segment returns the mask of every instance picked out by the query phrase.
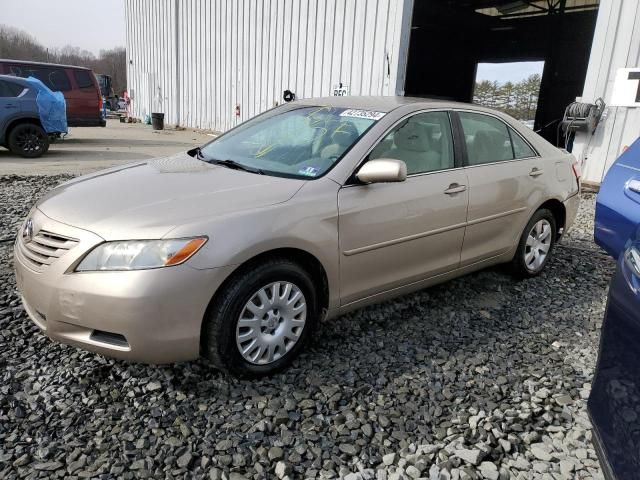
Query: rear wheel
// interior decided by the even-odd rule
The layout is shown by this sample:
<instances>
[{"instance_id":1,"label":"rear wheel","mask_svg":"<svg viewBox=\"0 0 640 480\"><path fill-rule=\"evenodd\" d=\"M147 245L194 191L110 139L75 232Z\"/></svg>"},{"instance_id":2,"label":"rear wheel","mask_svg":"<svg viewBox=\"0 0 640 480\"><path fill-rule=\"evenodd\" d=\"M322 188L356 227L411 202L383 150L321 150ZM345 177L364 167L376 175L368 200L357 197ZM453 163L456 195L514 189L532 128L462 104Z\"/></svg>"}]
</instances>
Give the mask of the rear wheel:
<instances>
[{"instance_id":1,"label":"rear wheel","mask_svg":"<svg viewBox=\"0 0 640 480\"><path fill-rule=\"evenodd\" d=\"M555 244L556 230L556 223L555 218L552 212L546 209L540 209L532 217L525 228L521 237L516 253L512 262L512 267L515 274L521 277L532 277L541 273L550 258Z\"/></svg>"},{"instance_id":2,"label":"rear wheel","mask_svg":"<svg viewBox=\"0 0 640 480\"><path fill-rule=\"evenodd\" d=\"M304 347L316 326L319 315L316 294L311 276L297 264L283 258L271 260L240 272L226 284L210 308L203 328L203 352L217 367L238 375L255 376L272 374L288 366Z\"/></svg>"},{"instance_id":3,"label":"rear wheel","mask_svg":"<svg viewBox=\"0 0 640 480\"><path fill-rule=\"evenodd\" d=\"M30 123L23 123L14 127L9 134L8 139L8 145L11 152L26 158L36 158L47 152L49 147L49 141L48 136L44 130L38 125Z\"/></svg>"}]
</instances>

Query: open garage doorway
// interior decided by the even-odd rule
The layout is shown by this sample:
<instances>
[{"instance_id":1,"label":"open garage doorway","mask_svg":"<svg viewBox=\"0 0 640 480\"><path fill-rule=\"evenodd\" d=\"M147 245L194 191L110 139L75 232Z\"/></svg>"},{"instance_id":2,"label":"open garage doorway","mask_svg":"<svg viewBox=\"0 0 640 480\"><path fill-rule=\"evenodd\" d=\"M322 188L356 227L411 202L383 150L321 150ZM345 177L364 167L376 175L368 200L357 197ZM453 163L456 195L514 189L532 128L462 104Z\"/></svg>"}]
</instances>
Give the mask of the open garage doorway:
<instances>
[{"instance_id":1,"label":"open garage doorway","mask_svg":"<svg viewBox=\"0 0 640 480\"><path fill-rule=\"evenodd\" d=\"M477 64L473 99L473 103L491 108L494 108L512 116L530 128L534 128L542 76L544 69L544 61L524 62L484 63Z\"/></svg>"},{"instance_id":2,"label":"open garage doorway","mask_svg":"<svg viewBox=\"0 0 640 480\"><path fill-rule=\"evenodd\" d=\"M596 22L599 0L415 0L413 14L405 86L405 95L447 99L465 102L473 101L477 65L483 63L494 63L544 61L534 128L552 143L556 143L556 128L566 106L582 94Z\"/></svg>"}]
</instances>

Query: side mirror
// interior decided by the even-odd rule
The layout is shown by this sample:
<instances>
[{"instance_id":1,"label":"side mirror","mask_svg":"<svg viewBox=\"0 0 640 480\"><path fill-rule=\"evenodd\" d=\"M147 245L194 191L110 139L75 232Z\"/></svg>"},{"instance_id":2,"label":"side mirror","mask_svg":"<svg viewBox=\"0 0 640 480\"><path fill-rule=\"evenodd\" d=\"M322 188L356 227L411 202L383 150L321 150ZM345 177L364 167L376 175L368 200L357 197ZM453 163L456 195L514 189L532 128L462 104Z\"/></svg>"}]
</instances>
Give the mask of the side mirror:
<instances>
[{"instance_id":1,"label":"side mirror","mask_svg":"<svg viewBox=\"0 0 640 480\"><path fill-rule=\"evenodd\" d=\"M407 174L407 170L405 162L395 159L375 159L367 162L362 166L356 174L356 178L363 183L374 183L401 182L406 180Z\"/></svg>"}]
</instances>

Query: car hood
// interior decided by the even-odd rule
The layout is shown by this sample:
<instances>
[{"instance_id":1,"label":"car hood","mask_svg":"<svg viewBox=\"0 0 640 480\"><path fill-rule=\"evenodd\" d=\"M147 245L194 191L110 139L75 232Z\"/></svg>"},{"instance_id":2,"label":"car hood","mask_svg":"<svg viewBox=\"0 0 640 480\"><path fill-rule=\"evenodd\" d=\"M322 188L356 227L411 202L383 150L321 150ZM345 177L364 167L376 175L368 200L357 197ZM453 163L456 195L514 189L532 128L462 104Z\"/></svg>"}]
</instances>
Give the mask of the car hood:
<instances>
[{"instance_id":1,"label":"car hood","mask_svg":"<svg viewBox=\"0 0 640 480\"><path fill-rule=\"evenodd\" d=\"M220 216L247 209L254 209L288 201L306 182L301 180L261 175L209 164L184 153L165 158L117 167L66 182L50 192L38 202L37 208L51 219L96 233L106 240L126 239L160 238L175 227L202 218Z\"/></svg>"}]
</instances>

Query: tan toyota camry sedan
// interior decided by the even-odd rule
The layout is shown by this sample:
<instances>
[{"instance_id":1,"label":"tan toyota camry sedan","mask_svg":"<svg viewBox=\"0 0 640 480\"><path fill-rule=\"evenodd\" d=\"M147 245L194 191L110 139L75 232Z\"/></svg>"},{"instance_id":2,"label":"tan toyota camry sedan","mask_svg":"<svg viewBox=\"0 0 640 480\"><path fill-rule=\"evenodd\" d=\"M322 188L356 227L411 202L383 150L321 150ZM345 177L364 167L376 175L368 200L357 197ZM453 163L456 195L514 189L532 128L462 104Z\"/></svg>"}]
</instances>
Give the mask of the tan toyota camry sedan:
<instances>
[{"instance_id":1,"label":"tan toyota camry sedan","mask_svg":"<svg viewBox=\"0 0 640 480\"><path fill-rule=\"evenodd\" d=\"M549 261L555 243L573 222L579 202L579 174L572 155L559 150L509 116L471 105L398 97L333 97L296 101L271 110L244 123L202 147L175 156L121 166L69 181L48 193L33 208L18 233L15 248L15 270L24 306L34 323L52 339L114 357L150 363L176 362L204 356L221 368L238 374L269 374L287 365L299 354L321 319L422 288L495 264L510 263L518 276L537 276Z\"/></svg>"}]
</instances>

